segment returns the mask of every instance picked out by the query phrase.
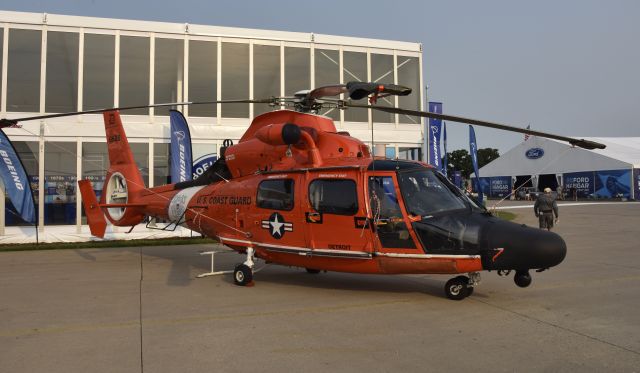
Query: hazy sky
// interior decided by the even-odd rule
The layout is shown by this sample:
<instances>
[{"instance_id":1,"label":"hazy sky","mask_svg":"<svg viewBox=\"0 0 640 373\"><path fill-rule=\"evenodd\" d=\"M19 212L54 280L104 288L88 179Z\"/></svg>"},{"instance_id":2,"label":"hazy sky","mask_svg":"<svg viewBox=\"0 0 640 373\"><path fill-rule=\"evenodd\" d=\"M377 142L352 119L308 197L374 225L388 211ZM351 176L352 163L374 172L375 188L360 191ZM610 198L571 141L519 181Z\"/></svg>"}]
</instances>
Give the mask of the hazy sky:
<instances>
[{"instance_id":1,"label":"hazy sky","mask_svg":"<svg viewBox=\"0 0 640 373\"><path fill-rule=\"evenodd\" d=\"M640 136L640 40L640 1L446 1L435 3L424 1L334 1L225 1L196 0L166 1L78 0L55 1L3 0L0 9L9 10L175 22L307 32L419 42L423 44L425 83L429 85L429 99L443 102L445 113L501 122L571 136ZM518 143L523 136L495 130L476 128L479 147L498 147L502 153ZM449 150L468 147L467 125L449 123Z\"/></svg>"}]
</instances>

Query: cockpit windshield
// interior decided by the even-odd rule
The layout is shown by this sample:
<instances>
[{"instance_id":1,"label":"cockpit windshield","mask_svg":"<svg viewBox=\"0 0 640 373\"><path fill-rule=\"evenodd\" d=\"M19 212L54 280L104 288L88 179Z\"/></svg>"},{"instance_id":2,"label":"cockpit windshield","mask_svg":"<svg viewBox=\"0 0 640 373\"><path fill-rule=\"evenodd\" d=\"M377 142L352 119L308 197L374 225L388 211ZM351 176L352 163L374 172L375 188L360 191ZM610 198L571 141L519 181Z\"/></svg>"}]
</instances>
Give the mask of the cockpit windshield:
<instances>
[{"instance_id":1,"label":"cockpit windshield","mask_svg":"<svg viewBox=\"0 0 640 373\"><path fill-rule=\"evenodd\" d=\"M475 202L466 196L458 189L442 176L431 169L421 169L405 172L398 172L399 185L408 213L414 216L418 216L425 217L448 211L467 209L481 209Z\"/></svg>"}]
</instances>

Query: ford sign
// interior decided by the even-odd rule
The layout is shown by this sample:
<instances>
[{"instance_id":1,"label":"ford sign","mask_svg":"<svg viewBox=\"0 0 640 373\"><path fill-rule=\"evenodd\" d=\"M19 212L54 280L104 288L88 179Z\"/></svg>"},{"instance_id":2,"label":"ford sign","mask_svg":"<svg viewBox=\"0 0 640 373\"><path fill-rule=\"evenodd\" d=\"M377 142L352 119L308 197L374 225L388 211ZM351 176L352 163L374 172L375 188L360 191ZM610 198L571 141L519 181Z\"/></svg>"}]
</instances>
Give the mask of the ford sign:
<instances>
[{"instance_id":1,"label":"ford sign","mask_svg":"<svg viewBox=\"0 0 640 373\"><path fill-rule=\"evenodd\" d=\"M544 156L544 150L541 148L532 148L528 150L527 150L525 154L525 156L529 159L538 159Z\"/></svg>"}]
</instances>

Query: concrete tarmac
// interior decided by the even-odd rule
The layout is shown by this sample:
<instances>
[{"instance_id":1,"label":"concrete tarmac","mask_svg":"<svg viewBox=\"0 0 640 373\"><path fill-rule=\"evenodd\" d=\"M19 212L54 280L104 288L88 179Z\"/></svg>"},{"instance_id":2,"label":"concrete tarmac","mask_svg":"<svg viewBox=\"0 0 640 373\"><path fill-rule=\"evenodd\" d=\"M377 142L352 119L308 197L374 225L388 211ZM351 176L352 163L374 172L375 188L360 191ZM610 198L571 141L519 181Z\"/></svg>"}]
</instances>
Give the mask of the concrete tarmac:
<instances>
[{"instance_id":1,"label":"concrete tarmac","mask_svg":"<svg viewBox=\"0 0 640 373\"><path fill-rule=\"evenodd\" d=\"M448 276L433 275L405 276L380 276L331 273L312 275L300 269L270 265L255 275L255 287L235 287L230 275L197 279L195 275L209 271L209 258L198 253L213 248L209 245L19 252L0 253L0 372L142 372L182 372L186 371L237 372L396 372L400 371L575 372L639 372L640 364L640 204L622 204L561 207L558 231L568 243L568 255L564 262L553 270L533 274L533 284L527 289L517 288L511 279L483 272L483 280L472 296L460 302L448 300L442 290ZM230 269L244 257L226 252L216 257L218 269ZM517 221L535 226L536 220L531 209L516 209Z\"/></svg>"}]
</instances>

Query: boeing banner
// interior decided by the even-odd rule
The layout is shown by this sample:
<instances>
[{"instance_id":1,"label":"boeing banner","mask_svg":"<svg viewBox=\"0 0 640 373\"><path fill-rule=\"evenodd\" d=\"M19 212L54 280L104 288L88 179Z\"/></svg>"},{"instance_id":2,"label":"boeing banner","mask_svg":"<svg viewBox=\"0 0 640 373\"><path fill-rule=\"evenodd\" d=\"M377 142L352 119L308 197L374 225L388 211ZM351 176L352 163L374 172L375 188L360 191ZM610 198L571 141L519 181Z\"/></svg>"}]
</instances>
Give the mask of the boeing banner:
<instances>
[{"instance_id":1,"label":"boeing banner","mask_svg":"<svg viewBox=\"0 0 640 373\"><path fill-rule=\"evenodd\" d=\"M2 160L0 167L0 176L4 184L7 196L13 205L16 211L26 223L36 224L35 207L34 198L31 189L29 179L19 158L13 146L2 130L0 133L0 157Z\"/></svg>"},{"instance_id":2,"label":"boeing banner","mask_svg":"<svg viewBox=\"0 0 640 373\"><path fill-rule=\"evenodd\" d=\"M428 133L429 143L429 160L431 165L440 170L442 162L441 163L440 144L440 135L442 123L442 120L440 119L429 118L429 129ZM438 102L429 102L429 112L440 114L442 113L442 103Z\"/></svg>"},{"instance_id":3,"label":"boeing banner","mask_svg":"<svg viewBox=\"0 0 640 373\"><path fill-rule=\"evenodd\" d=\"M184 182L192 179L192 152L190 132L186 120L180 111L174 110L170 110L170 129L171 133L170 156L170 167L171 183Z\"/></svg>"},{"instance_id":4,"label":"boeing banner","mask_svg":"<svg viewBox=\"0 0 640 373\"><path fill-rule=\"evenodd\" d=\"M477 145L475 133L473 128L470 124L469 127L470 154L474 171L475 177L475 182L477 183L476 188L477 193L478 191L478 200L481 204L483 201L483 193L482 189L480 185L480 179L478 163L477 154Z\"/></svg>"},{"instance_id":5,"label":"boeing banner","mask_svg":"<svg viewBox=\"0 0 640 373\"><path fill-rule=\"evenodd\" d=\"M443 122L443 145L444 151L443 149L442 164L442 172L446 177L448 172L447 167L448 163L447 148L447 137L446 126L446 122Z\"/></svg>"}]
</instances>

